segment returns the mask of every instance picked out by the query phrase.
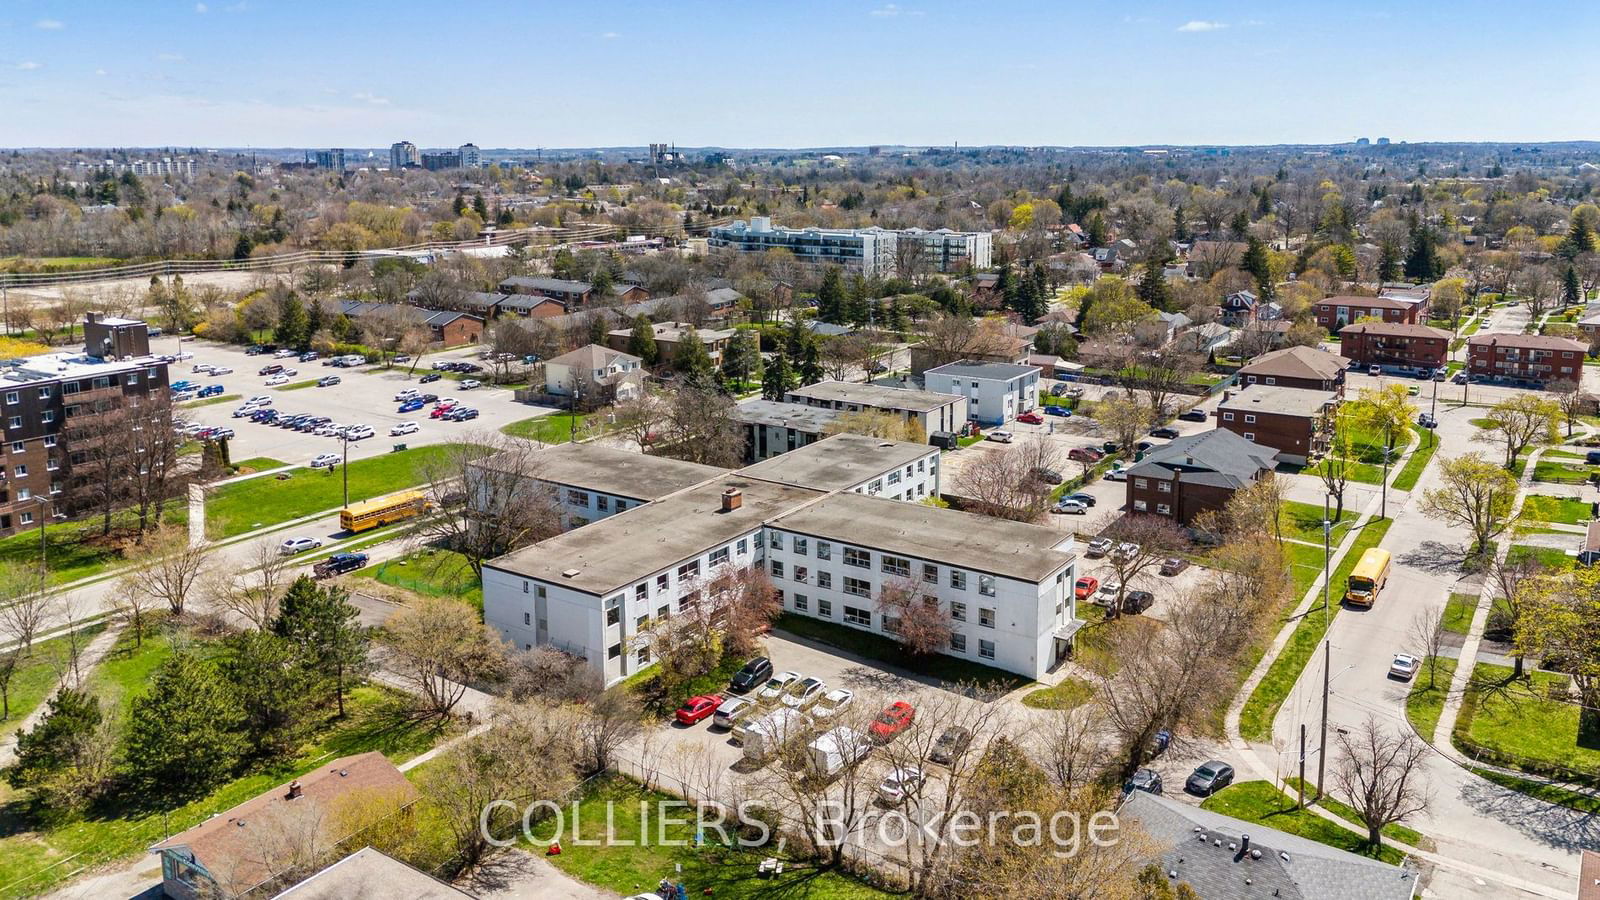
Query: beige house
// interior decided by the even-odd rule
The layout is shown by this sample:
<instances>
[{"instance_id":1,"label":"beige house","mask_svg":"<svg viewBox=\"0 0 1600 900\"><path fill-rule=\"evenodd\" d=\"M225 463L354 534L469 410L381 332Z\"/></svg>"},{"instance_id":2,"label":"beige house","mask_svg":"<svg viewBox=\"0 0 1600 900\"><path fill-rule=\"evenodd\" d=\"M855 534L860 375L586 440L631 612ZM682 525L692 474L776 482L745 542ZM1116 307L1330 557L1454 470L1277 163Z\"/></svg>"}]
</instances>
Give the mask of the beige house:
<instances>
[{"instance_id":1,"label":"beige house","mask_svg":"<svg viewBox=\"0 0 1600 900\"><path fill-rule=\"evenodd\" d=\"M693 332L704 346L713 365L720 365L723 351L736 333L735 329L720 329L696 328L691 324L679 322L661 322L651 324L660 366L670 365L680 345L688 333ZM607 335L607 342L612 349L622 351L629 347L633 330L631 326L609 331Z\"/></svg>"},{"instance_id":2,"label":"beige house","mask_svg":"<svg viewBox=\"0 0 1600 900\"><path fill-rule=\"evenodd\" d=\"M612 399L625 400L638 396L643 387L644 370L641 358L596 344L589 344L547 361L545 365L545 393L559 397L573 397L598 402Z\"/></svg>"}]
</instances>

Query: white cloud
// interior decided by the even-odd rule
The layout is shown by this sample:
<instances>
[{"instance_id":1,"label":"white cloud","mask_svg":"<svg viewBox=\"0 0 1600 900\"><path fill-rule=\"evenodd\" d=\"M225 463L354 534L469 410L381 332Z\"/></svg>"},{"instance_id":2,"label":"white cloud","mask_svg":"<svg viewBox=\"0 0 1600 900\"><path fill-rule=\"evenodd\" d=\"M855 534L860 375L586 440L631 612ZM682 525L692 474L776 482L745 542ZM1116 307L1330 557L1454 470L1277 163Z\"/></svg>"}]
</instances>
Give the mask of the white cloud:
<instances>
[{"instance_id":1,"label":"white cloud","mask_svg":"<svg viewBox=\"0 0 1600 900\"><path fill-rule=\"evenodd\" d=\"M870 11L871 16L879 18L891 18L899 15L903 11L896 3L888 3L881 7Z\"/></svg>"},{"instance_id":2,"label":"white cloud","mask_svg":"<svg viewBox=\"0 0 1600 900\"><path fill-rule=\"evenodd\" d=\"M44 64L34 61L24 61L16 64L15 68L19 70L28 71L37 70L43 68Z\"/></svg>"},{"instance_id":3,"label":"white cloud","mask_svg":"<svg viewBox=\"0 0 1600 900\"><path fill-rule=\"evenodd\" d=\"M36 28L42 30L61 30L65 28L64 23L59 20L51 19L41 19L34 24Z\"/></svg>"},{"instance_id":4,"label":"white cloud","mask_svg":"<svg viewBox=\"0 0 1600 900\"><path fill-rule=\"evenodd\" d=\"M165 52L156 55L156 60L166 62L182 62L185 58L183 55L178 53Z\"/></svg>"},{"instance_id":5,"label":"white cloud","mask_svg":"<svg viewBox=\"0 0 1600 900\"><path fill-rule=\"evenodd\" d=\"M613 31L601 33L600 38L606 40L613 40L620 37L620 33Z\"/></svg>"},{"instance_id":6,"label":"white cloud","mask_svg":"<svg viewBox=\"0 0 1600 900\"><path fill-rule=\"evenodd\" d=\"M358 92L351 95L352 99L374 105L382 106L391 103L388 98L377 96L369 92Z\"/></svg>"},{"instance_id":7,"label":"white cloud","mask_svg":"<svg viewBox=\"0 0 1600 900\"><path fill-rule=\"evenodd\" d=\"M195 12L198 14L203 14L207 13L209 9L206 3L201 2L195 4Z\"/></svg>"},{"instance_id":8,"label":"white cloud","mask_svg":"<svg viewBox=\"0 0 1600 900\"><path fill-rule=\"evenodd\" d=\"M108 74L107 70L101 68L95 70L94 74L97 76L105 76Z\"/></svg>"},{"instance_id":9,"label":"white cloud","mask_svg":"<svg viewBox=\"0 0 1600 900\"><path fill-rule=\"evenodd\" d=\"M1187 33L1211 32L1224 29L1228 27L1225 23L1211 21L1197 20L1192 20L1178 27L1177 31Z\"/></svg>"}]
</instances>

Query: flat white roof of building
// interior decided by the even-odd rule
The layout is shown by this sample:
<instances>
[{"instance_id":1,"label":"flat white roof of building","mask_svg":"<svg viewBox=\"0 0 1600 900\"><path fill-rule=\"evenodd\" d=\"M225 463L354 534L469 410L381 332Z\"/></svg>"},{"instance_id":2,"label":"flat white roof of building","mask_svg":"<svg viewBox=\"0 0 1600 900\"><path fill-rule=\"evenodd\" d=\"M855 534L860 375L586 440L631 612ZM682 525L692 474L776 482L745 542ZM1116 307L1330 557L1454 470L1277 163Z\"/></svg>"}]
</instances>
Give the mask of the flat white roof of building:
<instances>
[{"instance_id":1,"label":"flat white roof of building","mask_svg":"<svg viewBox=\"0 0 1600 900\"><path fill-rule=\"evenodd\" d=\"M824 381L790 390L787 396L798 396L811 399L850 403L866 407L912 410L925 412L941 408L962 399L955 395L908 388L898 388L875 384L865 384L834 381Z\"/></svg>"},{"instance_id":2,"label":"flat white roof of building","mask_svg":"<svg viewBox=\"0 0 1600 900\"><path fill-rule=\"evenodd\" d=\"M1253 385L1234 394L1218 406L1218 410L1267 413L1310 417L1320 415L1327 405L1338 402L1338 394L1333 392L1284 386Z\"/></svg>"},{"instance_id":3,"label":"flat white roof of building","mask_svg":"<svg viewBox=\"0 0 1600 900\"><path fill-rule=\"evenodd\" d=\"M108 361L88 356L81 352L60 352L29 357L0 364L0 380L13 384L23 384L116 374L164 364L156 356L146 356Z\"/></svg>"},{"instance_id":4,"label":"flat white roof of building","mask_svg":"<svg viewBox=\"0 0 1600 900\"><path fill-rule=\"evenodd\" d=\"M792 428L798 431L809 433L821 433L841 416L842 411L798 403L774 401L759 399L739 403L732 411L732 417L743 424Z\"/></svg>"},{"instance_id":5,"label":"flat white roof of building","mask_svg":"<svg viewBox=\"0 0 1600 900\"><path fill-rule=\"evenodd\" d=\"M959 361L926 370L923 377L929 374L995 380L1010 380L1030 374L1038 374L1041 370L1037 366L1008 363L988 363Z\"/></svg>"},{"instance_id":6,"label":"flat white roof of building","mask_svg":"<svg viewBox=\"0 0 1600 900\"><path fill-rule=\"evenodd\" d=\"M764 480L827 491L849 489L869 479L908 465L938 452L933 446L909 442L888 440L853 434L838 434L740 469L739 474Z\"/></svg>"},{"instance_id":7,"label":"flat white roof of building","mask_svg":"<svg viewBox=\"0 0 1600 900\"><path fill-rule=\"evenodd\" d=\"M726 470L716 467L608 447L592 442L559 444L537 452L527 469L530 476L549 483L643 501L654 500L725 474Z\"/></svg>"}]
</instances>

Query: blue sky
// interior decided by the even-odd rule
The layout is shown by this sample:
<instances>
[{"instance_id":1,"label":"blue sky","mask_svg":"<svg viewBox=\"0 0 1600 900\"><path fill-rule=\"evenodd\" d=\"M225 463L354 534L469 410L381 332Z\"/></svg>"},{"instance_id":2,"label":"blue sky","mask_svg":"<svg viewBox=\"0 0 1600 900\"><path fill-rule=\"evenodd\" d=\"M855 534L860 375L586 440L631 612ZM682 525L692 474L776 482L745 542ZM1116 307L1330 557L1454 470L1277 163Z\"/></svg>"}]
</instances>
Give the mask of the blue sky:
<instances>
[{"instance_id":1,"label":"blue sky","mask_svg":"<svg viewBox=\"0 0 1600 900\"><path fill-rule=\"evenodd\" d=\"M1593 97L1600 61L1587 40L1600 32L1595 3L1388 0L1127 2L1064 0L954 2L816 0L546 2L531 0L202 0L5 0L0 5L0 143L9 146L381 146L405 138L424 146L547 147L634 145L663 140L689 146L779 147L886 143L1081 145L1330 142L1385 135L1397 140L1559 140L1600 138Z\"/></svg>"}]
</instances>

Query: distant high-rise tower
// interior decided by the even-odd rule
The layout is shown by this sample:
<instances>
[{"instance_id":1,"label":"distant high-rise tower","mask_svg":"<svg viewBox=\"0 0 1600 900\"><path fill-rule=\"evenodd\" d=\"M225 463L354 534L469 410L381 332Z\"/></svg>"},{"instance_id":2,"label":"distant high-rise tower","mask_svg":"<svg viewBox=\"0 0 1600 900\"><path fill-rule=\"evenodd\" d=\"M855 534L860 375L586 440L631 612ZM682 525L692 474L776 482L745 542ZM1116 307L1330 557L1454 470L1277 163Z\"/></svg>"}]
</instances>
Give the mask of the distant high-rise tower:
<instances>
[{"instance_id":1,"label":"distant high-rise tower","mask_svg":"<svg viewBox=\"0 0 1600 900\"><path fill-rule=\"evenodd\" d=\"M345 166L344 150L340 148L315 151L315 165L321 169L329 169L342 172Z\"/></svg>"},{"instance_id":2,"label":"distant high-rise tower","mask_svg":"<svg viewBox=\"0 0 1600 900\"><path fill-rule=\"evenodd\" d=\"M464 168L474 169L481 167L481 152L478 146L470 142L459 146L458 151L460 159L460 165Z\"/></svg>"},{"instance_id":3,"label":"distant high-rise tower","mask_svg":"<svg viewBox=\"0 0 1600 900\"><path fill-rule=\"evenodd\" d=\"M401 141L391 145L390 154L390 168L396 170L411 167L420 167L420 154L416 145L408 141Z\"/></svg>"}]
</instances>

